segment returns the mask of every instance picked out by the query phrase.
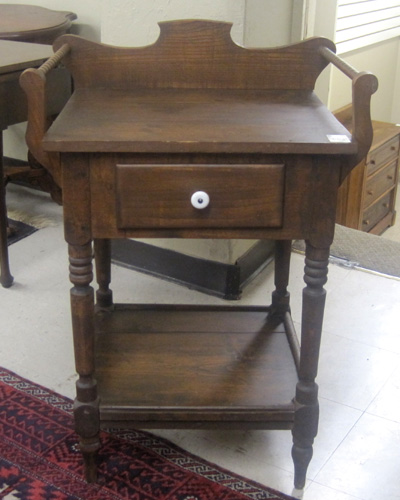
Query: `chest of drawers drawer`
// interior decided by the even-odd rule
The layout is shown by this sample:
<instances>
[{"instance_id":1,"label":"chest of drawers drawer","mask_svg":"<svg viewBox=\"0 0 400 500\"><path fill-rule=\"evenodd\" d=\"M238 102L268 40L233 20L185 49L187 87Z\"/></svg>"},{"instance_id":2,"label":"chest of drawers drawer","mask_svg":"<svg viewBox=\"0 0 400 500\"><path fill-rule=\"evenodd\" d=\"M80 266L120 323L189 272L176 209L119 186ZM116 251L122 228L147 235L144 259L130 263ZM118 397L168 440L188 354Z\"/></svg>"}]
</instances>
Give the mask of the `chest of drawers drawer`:
<instances>
[{"instance_id":1,"label":"chest of drawers drawer","mask_svg":"<svg viewBox=\"0 0 400 500\"><path fill-rule=\"evenodd\" d=\"M285 169L284 165L270 165L116 165L116 203L117 225L119 229L140 228L222 228L263 227L278 227L282 225Z\"/></svg>"},{"instance_id":2,"label":"chest of drawers drawer","mask_svg":"<svg viewBox=\"0 0 400 500\"><path fill-rule=\"evenodd\" d=\"M383 166L392 160L398 158L399 154L399 136L397 136L392 139L387 141L381 146L371 151L367 157L366 163L367 169L367 176L371 175Z\"/></svg>"},{"instance_id":3,"label":"chest of drawers drawer","mask_svg":"<svg viewBox=\"0 0 400 500\"><path fill-rule=\"evenodd\" d=\"M373 203L382 195L389 190L393 188L396 177L397 161L395 158L390 164L378 171L373 175L367 178L365 195L364 204L364 208L368 207Z\"/></svg>"},{"instance_id":4,"label":"chest of drawers drawer","mask_svg":"<svg viewBox=\"0 0 400 500\"><path fill-rule=\"evenodd\" d=\"M392 190L384 196L365 210L363 214L362 226L362 230L367 232L371 230L381 220L388 214L390 210L393 205L395 192Z\"/></svg>"}]
</instances>

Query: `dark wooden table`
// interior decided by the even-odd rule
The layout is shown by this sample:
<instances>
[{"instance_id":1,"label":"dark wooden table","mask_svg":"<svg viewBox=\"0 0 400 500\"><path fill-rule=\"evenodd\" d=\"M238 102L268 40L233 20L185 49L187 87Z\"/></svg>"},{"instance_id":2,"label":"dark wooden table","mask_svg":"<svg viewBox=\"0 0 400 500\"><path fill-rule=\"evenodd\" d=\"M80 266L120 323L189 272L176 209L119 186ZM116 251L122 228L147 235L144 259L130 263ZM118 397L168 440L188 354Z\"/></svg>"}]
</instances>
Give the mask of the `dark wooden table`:
<instances>
[{"instance_id":1,"label":"dark wooden table","mask_svg":"<svg viewBox=\"0 0 400 500\"><path fill-rule=\"evenodd\" d=\"M76 17L75 13L49 10L41 7L26 5L0 4L0 151L0 250L1 272L0 281L3 287L11 286L13 279L10 270L7 243L7 223L4 180L3 171L3 150L2 133L9 126L27 120L27 113L26 98L19 85L19 77L24 69L41 65L52 53L51 48L40 44L51 44L57 36L68 32L72 22ZM64 77L63 89L58 97L49 95L49 112L56 113L61 108L65 101L65 88L69 86ZM55 79L61 84L59 76ZM53 85L56 80L52 77Z\"/></svg>"},{"instance_id":2,"label":"dark wooden table","mask_svg":"<svg viewBox=\"0 0 400 500\"><path fill-rule=\"evenodd\" d=\"M76 363L78 374L75 419L89 482L96 479L95 455L100 446L99 427L106 426L217 428L292 429L296 488L303 488L318 422L317 371L329 253L334 232L337 191L342 178L368 149L370 140L369 100L377 85L373 75L360 75L333 54L334 45L324 39L314 39L284 49L246 50L232 43L229 24L202 21L162 22L160 40L153 46L136 49L117 49L66 36L55 43L74 78L75 92L42 141L45 151L61 153L65 234L69 246L72 313ZM276 239L275 284L271 306L242 307L132 304L114 304L110 284L110 239L135 237ZM314 81L330 60L359 82L355 84L357 126L353 138L313 93ZM305 284L300 348L290 315L288 286L291 239L306 239ZM98 284L97 300L91 287L93 242Z\"/></svg>"},{"instance_id":3,"label":"dark wooden table","mask_svg":"<svg viewBox=\"0 0 400 500\"><path fill-rule=\"evenodd\" d=\"M19 85L19 77L23 70L32 66L38 66L44 62L52 53L51 47L41 45L7 41L0 40L0 160L0 249L1 271L1 283L3 287L7 287L11 286L13 279L10 271L7 244L7 222L3 168L3 147L2 132L10 125L24 121L27 117L26 100L25 96Z\"/></svg>"},{"instance_id":4,"label":"dark wooden table","mask_svg":"<svg viewBox=\"0 0 400 500\"><path fill-rule=\"evenodd\" d=\"M32 5L0 4L0 39L14 41L19 41L44 44L51 44L59 36L69 31L72 21L77 18L76 14L70 12L56 11L41 7Z\"/></svg>"}]
</instances>

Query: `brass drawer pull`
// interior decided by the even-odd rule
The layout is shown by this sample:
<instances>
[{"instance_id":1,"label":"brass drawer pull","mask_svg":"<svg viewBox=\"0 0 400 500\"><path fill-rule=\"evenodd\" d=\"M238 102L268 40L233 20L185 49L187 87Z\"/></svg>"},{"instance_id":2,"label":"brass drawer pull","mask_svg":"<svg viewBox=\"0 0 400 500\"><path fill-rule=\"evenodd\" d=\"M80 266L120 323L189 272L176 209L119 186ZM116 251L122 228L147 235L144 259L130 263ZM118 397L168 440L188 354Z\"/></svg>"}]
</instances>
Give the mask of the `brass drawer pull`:
<instances>
[{"instance_id":1,"label":"brass drawer pull","mask_svg":"<svg viewBox=\"0 0 400 500\"><path fill-rule=\"evenodd\" d=\"M205 209L209 204L210 200L209 196L206 192L202 191L196 191L191 197L191 203L194 208L199 209Z\"/></svg>"}]
</instances>

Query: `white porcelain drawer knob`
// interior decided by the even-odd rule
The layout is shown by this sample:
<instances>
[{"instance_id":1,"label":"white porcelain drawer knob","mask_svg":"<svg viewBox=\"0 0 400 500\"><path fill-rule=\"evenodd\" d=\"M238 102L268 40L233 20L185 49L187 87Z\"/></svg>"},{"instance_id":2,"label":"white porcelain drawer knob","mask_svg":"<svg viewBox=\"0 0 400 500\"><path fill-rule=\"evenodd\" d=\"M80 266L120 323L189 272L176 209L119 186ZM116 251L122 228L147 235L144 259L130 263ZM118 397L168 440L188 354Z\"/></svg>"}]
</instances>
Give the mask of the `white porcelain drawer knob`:
<instances>
[{"instance_id":1,"label":"white porcelain drawer knob","mask_svg":"<svg viewBox=\"0 0 400 500\"><path fill-rule=\"evenodd\" d=\"M210 200L209 195L205 192L201 191L197 191L192 195L191 199L191 203L194 208L198 209L202 209L206 208L209 204Z\"/></svg>"}]
</instances>

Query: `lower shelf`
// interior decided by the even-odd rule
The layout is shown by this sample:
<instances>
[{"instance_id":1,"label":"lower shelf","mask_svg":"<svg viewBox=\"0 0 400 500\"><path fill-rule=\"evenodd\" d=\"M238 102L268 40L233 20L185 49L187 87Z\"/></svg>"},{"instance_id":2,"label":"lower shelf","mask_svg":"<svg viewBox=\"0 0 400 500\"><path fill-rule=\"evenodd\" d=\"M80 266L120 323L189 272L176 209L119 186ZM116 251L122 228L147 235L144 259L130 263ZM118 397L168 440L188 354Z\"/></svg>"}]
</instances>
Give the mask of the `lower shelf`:
<instances>
[{"instance_id":1,"label":"lower shelf","mask_svg":"<svg viewBox=\"0 0 400 500\"><path fill-rule=\"evenodd\" d=\"M96 315L96 377L100 398L101 421L149 427L215 427L290 428L294 417L294 396L298 377L290 340L284 324L269 318L267 307L140 306L115 305L112 311L99 311Z\"/></svg>"}]
</instances>

